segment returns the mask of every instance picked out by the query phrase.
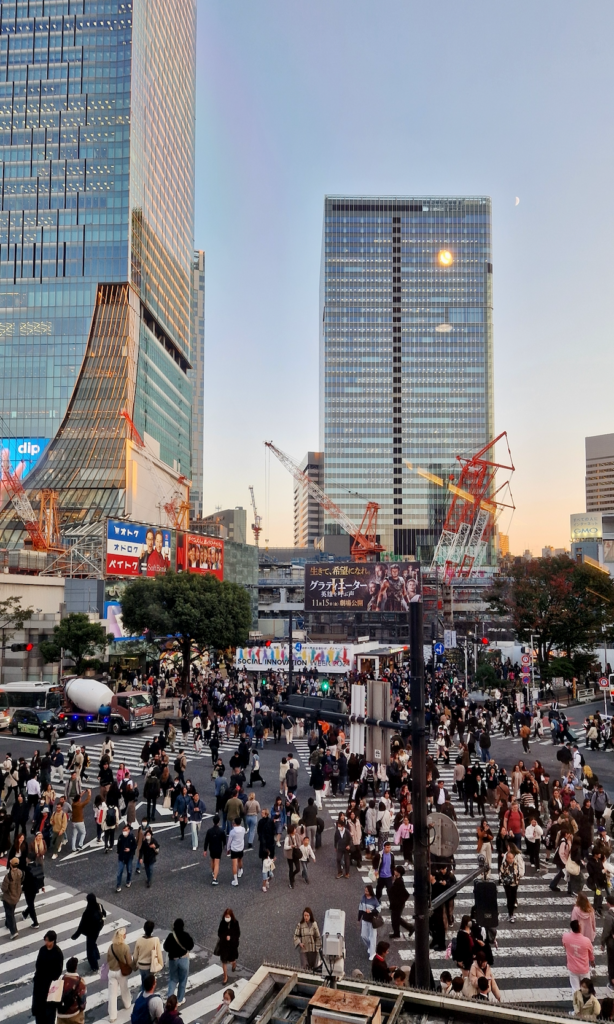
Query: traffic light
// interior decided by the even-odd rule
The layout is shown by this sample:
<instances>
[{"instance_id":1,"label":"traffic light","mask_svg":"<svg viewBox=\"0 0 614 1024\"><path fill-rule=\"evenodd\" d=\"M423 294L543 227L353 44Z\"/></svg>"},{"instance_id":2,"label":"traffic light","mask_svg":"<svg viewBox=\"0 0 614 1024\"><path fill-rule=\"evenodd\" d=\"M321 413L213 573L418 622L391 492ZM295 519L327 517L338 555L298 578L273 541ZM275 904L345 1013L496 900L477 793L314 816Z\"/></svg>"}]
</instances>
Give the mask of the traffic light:
<instances>
[{"instance_id":1,"label":"traffic light","mask_svg":"<svg viewBox=\"0 0 614 1024\"><path fill-rule=\"evenodd\" d=\"M34 644L30 642L28 643L17 643L11 644L10 650L13 652L29 652L33 650Z\"/></svg>"},{"instance_id":2,"label":"traffic light","mask_svg":"<svg viewBox=\"0 0 614 1024\"><path fill-rule=\"evenodd\" d=\"M328 680L323 680L321 683L321 692L323 695L327 695L329 693L330 689L330 684Z\"/></svg>"},{"instance_id":3,"label":"traffic light","mask_svg":"<svg viewBox=\"0 0 614 1024\"><path fill-rule=\"evenodd\" d=\"M480 643L481 641L481 645L486 646L489 644L489 641L487 637L482 637Z\"/></svg>"}]
</instances>

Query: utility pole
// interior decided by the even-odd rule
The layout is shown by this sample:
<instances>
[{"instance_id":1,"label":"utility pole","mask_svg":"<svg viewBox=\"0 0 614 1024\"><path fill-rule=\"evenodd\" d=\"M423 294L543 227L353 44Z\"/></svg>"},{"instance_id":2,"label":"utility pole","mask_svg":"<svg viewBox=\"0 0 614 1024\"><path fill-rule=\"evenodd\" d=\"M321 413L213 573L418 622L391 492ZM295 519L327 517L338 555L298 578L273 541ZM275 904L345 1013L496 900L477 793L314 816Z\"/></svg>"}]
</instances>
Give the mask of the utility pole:
<instances>
[{"instance_id":1,"label":"utility pole","mask_svg":"<svg viewBox=\"0 0 614 1024\"><path fill-rule=\"evenodd\" d=\"M288 696L289 698L293 691L293 621L292 611L289 611L289 650L288 673Z\"/></svg>"},{"instance_id":2,"label":"utility pole","mask_svg":"<svg viewBox=\"0 0 614 1024\"><path fill-rule=\"evenodd\" d=\"M415 983L417 988L430 990L429 929L430 875L429 869L426 778L426 761L427 747L425 723L423 640L423 602L410 603L409 614L410 638L410 667L411 673L410 694L412 717L412 797L414 832L414 899L415 935Z\"/></svg>"}]
</instances>

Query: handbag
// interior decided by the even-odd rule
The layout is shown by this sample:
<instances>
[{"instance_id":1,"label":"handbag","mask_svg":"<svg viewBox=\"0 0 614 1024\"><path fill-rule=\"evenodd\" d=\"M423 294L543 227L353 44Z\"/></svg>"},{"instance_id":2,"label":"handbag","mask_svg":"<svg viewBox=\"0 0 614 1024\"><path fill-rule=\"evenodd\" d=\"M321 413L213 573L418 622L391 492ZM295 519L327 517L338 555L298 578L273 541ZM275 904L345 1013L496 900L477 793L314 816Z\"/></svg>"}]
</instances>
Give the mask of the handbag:
<instances>
[{"instance_id":1,"label":"handbag","mask_svg":"<svg viewBox=\"0 0 614 1024\"><path fill-rule=\"evenodd\" d=\"M566 870L568 875L573 876L579 876L581 870L579 864L570 858L569 857L566 866Z\"/></svg>"},{"instance_id":2,"label":"handbag","mask_svg":"<svg viewBox=\"0 0 614 1024\"><path fill-rule=\"evenodd\" d=\"M127 964L119 960L114 951L113 945L111 947L111 951L113 955L118 962L120 971L123 976L129 976L132 972L132 968Z\"/></svg>"},{"instance_id":3,"label":"handbag","mask_svg":"<svg viewBox=\"0 0 614 1024\"><path fill-rule=\"evenodd\" d=\"M376 930L384 926L384 919L379 911L375 911L372 915L371 922L372 927Z\"/></svg>"},{"instance_id":4,"label":"handbag","mask_svg":"<svg viewBox=\"0 0 614 1024\"><path fill-rule=\"evenodd\" d=\"M301 859L301 850L297 847L292 847L292 859L293 863L298 863Z\"/></svg>"},{"instance_id":5,"label":"handbag","mask_svg":"<svg viewBox=\"0 0 614 1024\"><path fill-rule=\"evenodd\" d=\"M169 793L166 793L168 794L164 797L163 804L163 808L166 809L170 809L171 807L171 798Z\"/></svg>"},{"instance_id":6,"label":"handbag","mask_svg":"<svg viewBox=\"0 0 614 1024\"><path fill-rule=\"evenodd\" d=\"M47 1002L53 1002L60 1003L62 999L64 986L63 981L63 977L52 981L50 985L47 997Z\"/></svg>"},{"instance_id":7,"label":"handbag","mask_svg":"<svg viewBox=\"0 0 614 1024\"><path fill-rule=\"evenodd\" d=\"M163 965L158 957L155 949L153 949L151 955L151 964L150 969L152 974L157 974L163 970Z\"/></svg>"},{"instance_id":8,"label":"handbag","mask_svg":"<svg viewBox=\"0 0 614 1024\"><path fill-rule=\"evenodd\" d=\"M214 950L213 952L215 956L220 956L221 948L221 941L218 937L218 939L215 945Z\"/></svg>"}]
</instances>

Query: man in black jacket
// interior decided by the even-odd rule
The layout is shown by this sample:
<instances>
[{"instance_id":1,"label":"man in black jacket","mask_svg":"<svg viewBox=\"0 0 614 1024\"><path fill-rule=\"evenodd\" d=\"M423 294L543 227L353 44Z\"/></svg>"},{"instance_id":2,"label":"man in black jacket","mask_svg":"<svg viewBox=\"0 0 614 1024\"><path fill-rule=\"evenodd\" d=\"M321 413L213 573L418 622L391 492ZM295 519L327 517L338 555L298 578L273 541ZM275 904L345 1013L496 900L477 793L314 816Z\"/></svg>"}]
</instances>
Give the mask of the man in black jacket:
<instances>
[{"instance_id":1,"label":"man in black jacket","mask_svg":"<svg viewBox=\"0 0 614 1024\"><path fill-rule=\"evenodd\" d=\"M392 931L389 938L400 938L400 926L402 925L409 933L410 938L416 929L411 923L402 918L402 914L404 907L409 895L403 880L404 872L404 868L400 866L394 869L393 881L388 890L390 906Z\"/></svg>"},{"instance_id":2,"label":"man in black jacket","mask_svg":"<svg viewBox=\"0 0 614 1024\"><path fill-rule=\"evenodd\" d=\"M205 835L203 856L206 858L208 851L211 858L212 876L212 885L218 885L218 876L221 857L226 844L226 832L219 826L220 818L219 814L215 814L213 820L213 824L207 831Z\"/></svg>"},{"instance_id":3,"label":"man in black jacket","mask_svg":"<svg viewBox=\"0 0 614 1024\"><path fill-rule=\"evenodd\" d=\"M336 852L337 870L337 878L343 877L343 872L342 861L345 867L345 878L349 878L350 874L350 852L352 843L350 833L343 820L339 820L335 829L334 836L334 847Z\"/></svg>"}]
</instances>

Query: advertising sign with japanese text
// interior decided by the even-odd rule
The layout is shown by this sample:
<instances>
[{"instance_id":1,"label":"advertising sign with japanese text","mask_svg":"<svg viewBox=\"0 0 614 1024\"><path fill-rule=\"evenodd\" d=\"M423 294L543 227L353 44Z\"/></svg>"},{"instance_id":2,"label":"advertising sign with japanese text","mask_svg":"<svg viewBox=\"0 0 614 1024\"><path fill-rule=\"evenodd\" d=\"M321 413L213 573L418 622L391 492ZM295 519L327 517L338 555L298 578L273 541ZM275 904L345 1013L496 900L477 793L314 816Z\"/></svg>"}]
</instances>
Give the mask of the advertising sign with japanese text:
<instances>
[{"instance_id":1,"label":"advertising sign with japanese text","mask_svg":"<svg viewBox=\"0 0 614 1024\"><path fill-rule=\"evenodd\" d=\"M105 567L107 576L145 576L152 577L168 571L171 567L171 530L155 526L149 526L122 521L107 520L106 559Z\"/></svg>"},{"instance_id":2,"label":"advertising sign with japanese text","mask_svg":"<svg viewBox=\"0 0 614 1024\"><path fill-rule=\"evenodd\" d=\"M203 574L210 573L214 574L218 579L223 580L224 556L224 543L223 539L190 534L191 533L179 533L177 537L177 568L184 571Z\"/></svg>"},{"instance_id":3,"label":"advertising sign with japanese text","mask_svg":"<svg viewBox=\"0 0 614 1024\"><path fill-rule=\"evenodd\" d=\"M308 563L305 567L305 611L330 610L347 610L375 612L407 612L410 603L422 601L422 590L419 562L350 562L340 563Z\"/></svg>"}]
</instances>

